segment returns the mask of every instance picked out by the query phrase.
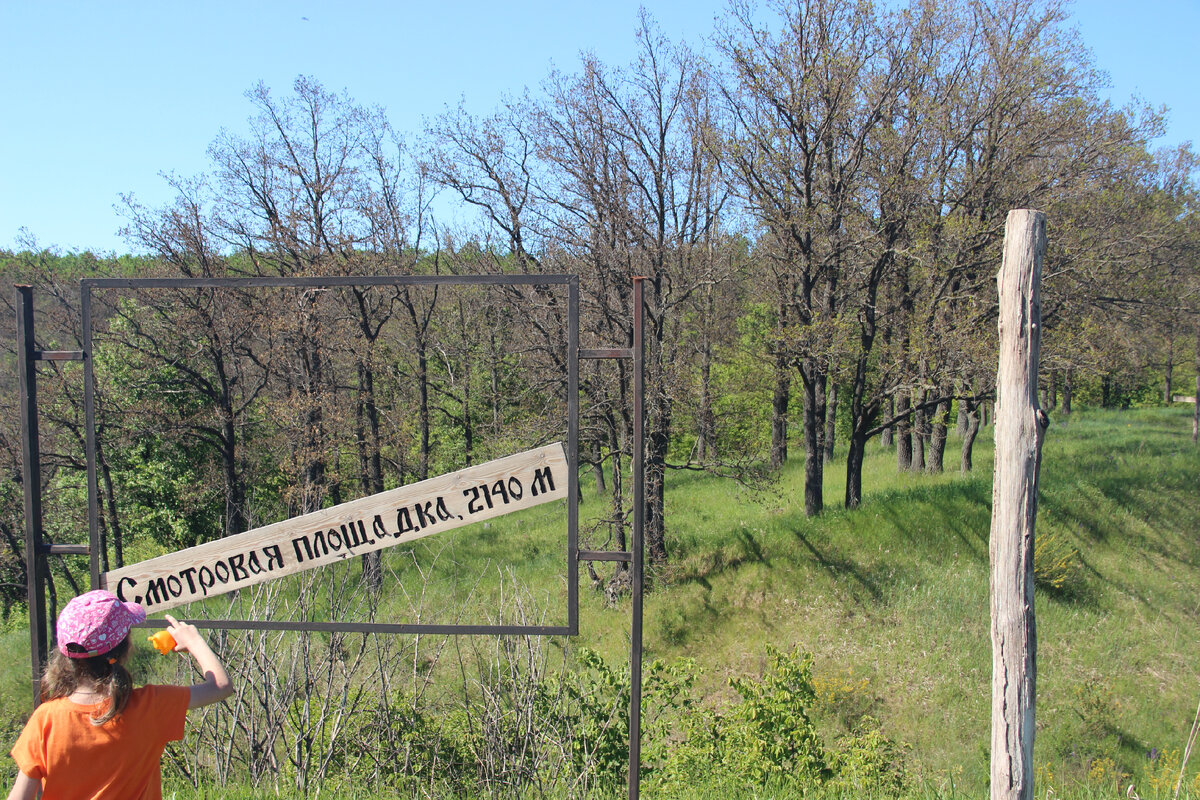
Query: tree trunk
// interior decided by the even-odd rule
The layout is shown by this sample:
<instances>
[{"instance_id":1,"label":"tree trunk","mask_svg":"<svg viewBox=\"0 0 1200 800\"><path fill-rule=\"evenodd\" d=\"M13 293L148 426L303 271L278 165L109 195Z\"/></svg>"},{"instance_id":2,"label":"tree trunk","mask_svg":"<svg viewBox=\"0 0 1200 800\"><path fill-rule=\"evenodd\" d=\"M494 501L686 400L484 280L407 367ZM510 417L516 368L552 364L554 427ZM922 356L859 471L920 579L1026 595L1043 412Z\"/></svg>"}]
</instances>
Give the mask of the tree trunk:
<instances>
[{"instance_id":1,"label":"tree trunk","mask_svg":"<svg viewBox=\"0 0 1200 800\"><path fill-rule=\"evenodd\" d=\"M464 457L464 463L468 466L473 465L474 432L475 433L471 400L471 376L470 359L468 358L464 367L464 375L461 404Z\"/></svg>"},{"instance_id":2,"label":"tree trunk","mask_svg":"<svg viewBox=\"0 0 1200 800\"><path fill-rule=\"evenodd\" d=\"M881 445L886 449L890 449L894 443L894 432L893 427L889 426L881 432ZM888 398L888 418L894 418L896 410L894 395Z\"/></svg>"},{"instance_id":3,"label":"tree trunk","mask_svg":"<svg viewBox=\"0 0 1200 800\"><path fill-rule=\"evenodd\" d=\"M357 366L359 389L359 401L356 405L356 426L360 444L360 485L365 496L381 493L384 489L380 444L378 410L374 395L374 375L370 364L360 360ZM378 593L383 587L382 555L378 550L362 555L361 568L364 581L372 594Z\"/></svg>"},{"instance_id":4,"label":"tree trunk","mask_svg":"<svg viewBox=\"0 0 1200 800\"><path fill-rule=\"evenodd\" d=\"M980 428L980 422L977 408L979 403L973 401L967 401L966 409L959 412L966 418L966 429L963 435L961 448L960 469L964 474L973 471L973 445Z\"/></svg>"},{"instance_id":5,"label":"tree trunk","mask_svg":"<svg viewBox=\"0 0 1200 800\"><path fill-rule=\"evenodd\" d=\"M418 466L418 480L424 480L429 477L430 447L431 449L430 434L429 383L426 345L423 336L419 336L416 343L417 353L417 376L419 399L419 428L420 444Z\"/></svg>"},{"instance_id":6,"label":"tree trunk","mask_svg":"<svg viewBox=\"0 0 1200 800\"><path fill-rule=\"evenodd\" d=\"M801 371L805 394L804 421L805 453L805 479L804 483L806 516L815 516L823 512L823 454L819 444L820 435L824 422L824 399L826 383L826 376L820 371L815 358L806 358Z\"/></svg>"},{"instance_id":7,"label":"tree trunk","mask_svg":"<svg viewBox=\"0 0 1200 800\"><path fill-rule=\"evenodd\" d=\"M323 458L309 455L322 452L319 432L323 419L323 415L319 407L312 406L305 416L305 432L302 448L303 457L307 458L304 470L304 490L300 499L300 513L305 514L318 510L321 506L326 490L326 464ZM310 397L307 402L316 403L314 399Z\"/></svg>"},{"instance_id":8,"label":"tree trunk","mask_svg":"<svg viewBox=\"0 0 1200 800\"><path fill-rule=\"evenodd\" d=\"M646 456L644 465L645 499L644 535L646 551L652 564L661 565L666 563L667 553L665 538L665 478L672 412L672 401L667 383L667 364L673 363L664 349L666 315L661 313L652 316L652 328L646 342L647 351L645 383L646 389ZM653 293L652 308L662 309L662 280L650 281Z\"/></svg>"},{"instance_id":9,"label":"tree trunk","mask_svg":"<svg viewBox=\"0 0 1200 800\"><path fill-rule=\"evenodd\" d=\"M779 470L787 459L788 411L791 381L790 368L783 356L778 355L775 362L775 384L772 402L770 466L771 470Z\"/></svg>"},{"instance_id":10,"label":"tree trunk","mask_svg":"<svg viewBox=\"0 0 1200 800\"><path fill-rule=\"evenodd\" d=\"M353 427L355 446L358 462L360 489L363 496L369 495L368 462L368 449L365 428L365 418L364 399L361 391L362 383L362 365L358 365L359 389L354 408L354 423Z\"/></svg>"},{"instance_id":11,"label":"tree trunk","mask_svg":"<svg viewBox=\"0 0 1200 800\"><path fill-rule=\"evenodd\" d=\"M111 470L104 453L99 437L96 437L96 457L104 487L104 498L109 520L108 528L113 549L113 557L116 568L124 567L124 556L123 539ZM104 572L109 570L108 548L101 546L101 567Z\"/></svg>"},{"instance_id":12,"label":"tree trunk","mask_svg":"<svg viewBox=\"0 0 1200 800\"><path fill-rule=\"evenodd\" d=\"M696 452L698 460L703 464L716 459L716 429L711 375L713 359L713 349L705 330L701 353L701 389L698 432Z\"/></svg>"},{"instance_id":13,"label":"tree trunk","mask_svg":"<svg viewBox=\"0 0 1200 800\"><path fill-rule=\"evenodd\" d=\"M1003 262L997 279L1000 299L999 330L1000 337L995 434L996 448L990 545L991 577L991 634L993 655L991 750L991 800L1031 800L1034 796L1033 752L1035 729L1036 629L1034 610L1034 547L1040 453L1045 430L1045 415L1037 405L1037 381L1041 315L1039 282L1045 246L1044 216L1039 212L1024 210L1008 213Z\"/></svg>"},{"instance_id":14,"label":"tree trunk","mask_svg":"<svg viewBox=\"0 0 1200 800\"><path fill-rule=\"evenodd\" d=\"M368 366L365 371L365 410L369 448L368 465L370 485L374 494L384 491L384 484L381 449L381 437L378 406L375 399L374 380L373 370Z\"/></svg>"},{"instance_id":15,"label":"tree trunk","mask_svg":"<svg viewBox=\"0 0 1200 800\"><path fill-rule=\"evenodd\" d=\"M844 506L848 509L858 508L862 499L862 470L868 438L868 432L878 421L878 405L864 403L867 386L869 340L874 334L874 316L868 311L863 332L863 346L861 347L851 388L849 408L850 432L847 443L846 481L844 500Z\"/></svg>"},{"instance_id":16,"label":"tree trunk","mask_svg":"<svg viewBox=\"0 0 1200 800\"><path fill-rule=\"evenodd\" d=\"M301 385L304 407L304 418L301 449L301 457L305 462L303 491L299 500L301 513L310 513L319 509L324 501L327 488L327 465L325 459L325 419L323 403L325 387L324 382L324 355L320 338L318 315L314 294L309 292L304 294L306 305L301 324Z\"/></svg>"},{"instance_id":17,"label":"tree trunk","mask_svg":"<svg viewBox=\"0 0 1200 800\"><path fill-rule=\"evenodd\" d=\"M1174 326L1167 331L1167 348L1166 359L1164 367L1164 405L1170 406L1173 401L1173 373L1175 365L1175 342L1176 336Z\"/></svg>"},{"instance_id":18,"label":"tree trunk","mask_svg":"<svg viewBox=\"0 0 1200 800\"><path fill-rule=\"evenodd\" d=\"M623 552L628 550L628 541L624 500L622 456L623 452L621 444L622 432L619 428L618 418L610 409L603 417L607 434L609 451L610 487L609 495L610 511L608 522L615 550ZM618 596L628 593L631 589L630 562L619 562L614 565L614 572L604 587L604 593L607 603L614 604ZM631 440L627 419L621 421L625 424L624 439ZM599 580L589 562L589 572L593 572L593 580L599 589ZM596 458L596 470L602 472L603 462ZM594 451L599 454L601 447L597 439ZM603 478L598 478L598 485L603 482Z\"/></svg>"},{"instance_id":19,"label":"tree trunk","mask_svg":"<svg viewBox=\"0 0 1200 800\"><path fill-rule=\"evenodd\" d=\"M612 530L616 543L616 549L621 552L629 550L625 524L622 460L621 437L617 426L616 419L609 415L608 419L610 453L611 457L611 512ZM628 562L623 562L624 566L628 568Z\"/></svg>"},{"instance_id":20,"label":"tree trunk","mask_svg":"<svg viewBox=\"0 0 1200 800\"><path fill-rule=\"evenodd\" d=\"M859 315L860 325L859 347L850 392L848 413L850 433L847 446L846 482L844 500L844 506L849 509L857 508L862 499L862 468L869 432L878 420L880 406L876 400L866 401L870 357L877 330L875 313L878 286L891 259L889 255L877 261L867 285L868 292Z\"/></svg>"},{"instance_id":21,"label":"tree trunk","mask_svg":"<svg viewBox=\"0 0 1200 800\"><path fill-rule=\"evenodd\" d=\"M492 421L492 430L495 432L500 430L502 396L500 368L502 360L494 326L490 336L489 381L490 392L489 397Z\"/></svg>"},{"instance_id":22,"label":"tree trunk","mask_svg":"<svg viewBox=\"0 0 1200 800\"><path fill-rule=\"evenodd\" d=\"M844 504L847 509L857 508L861 504L862 496L862 469L867 441L865 434L858 430L852 431L847 443L846 483Z\"/></svg>"},{"instance_id":23,"label":"tree trunk","mask_svg":"<svg viewBox=\"0 0 1200 800\"><path fill-rule=\"evenodd\" d=\"M647 454L645 462L645 478L646 482L644 527L647 552L652 563L658 565L666 564L667 552L665 541L665 482L666 458L669 442L669 410L660 407L667 399L662 397L658 408L651 413L651 424L647 426Z\"/></svg>"},{"instance_id":24,"label":"tree trunk","mask_svg":"<svg viewBox=\"0 0 1200 800\"><path fill-rule=\"evenodd\" d=\"M836 417L838 401L838 385L834 382L829 388L825 419L823 446L823 457L826 464L833 460L835 449L835 443Z\"/></svg>"},{"instance_id":25,"label":"tree trunk","mask_svg":"<svg viewBox=\"0 0 1200 800\"><path fill-rule=\"evenodd\" d=\"M1074 390L1073 379L1073 370L1069 369L1065 373L1062 391L1062 413L1069 416L1072 412L1073 388Z\"/></svg>"},{"instance_id":26,"label":"tree trunk","mask_svg":"<svg viewBox=\"0 0 1200 800\"><path fill-rule=\"evenodd\" d=\"M598 438L594 438L591 444L591 451L593 470L597 495L603 495L606 491L606 487L603 466L603 456L601 443Z\"/></svg>"},{"instance_id":27,"label":"tree trunk","mask_svg":"<svg viewBox=\"0 0 1200 800\"><path fill-rule=\"evenodd\" d=\"M930 440L929 456L926 466L926 470L931 473L942 473L944 468L943 464L944 454L947 438L947 422L949 414L950 400L944 400L938 404L933 415Z\"/></svg>"},{"instance_id":28,"label":"tree trunk","mask_svg":"<svg viewBox=\"0 0 1200 800\"><path fill-rule=\"evenodd\" d=\"M1194 444L1200 444L1200 324L1198 324L1195 351L1195 370L1196 374L1195 383L1195 391L1193 399L1193 428L1192 435Z\"/></svg>"},{"instance_id":29,"label":"tree trunk","mask_svg":"<svg viewBox=\"0 0 1200 800\"><path fill-rule=\"evenodd\" d=\"M238 469L237 434L232 403L224 393L220 399L221 426L222 430L220 439L225 500L225 522L223 535L227 537L242 533L246 528L245 503L245 488Z\"/></svg>"},{"instance_id":30,"label":"tree trunk","mask_svg":"<svg viewBox=\"0 0 1200 800\"><path fill-rule=\"evenodd\" d=\"M966 435L968 427L968 416L965 410L965 400L958 400L956 403L956 435L961 439Z\"/></svg>"},{"instance_id":31,"label":"tree trunk","mask_svg":"<svg viewBox=\"0 0 1200 800\"><path fill-rule=\"evenodd\" d=\"M908 392L901 392L899 397L896 401L896 413L898 421L895 426L895 430L897 461L897 469L901 472L910 470L912 466L912 442L910 417L898 417L909 410L910 402Z\"/></svg>"},{"instance_id":32,"label":"tree trunk","mask_svg":"<svg viewBox=\"0 0 1200 800\"><path fill-rule=\"evenodd\" d=\"M911 430L911 460L910 471L921 472L925 467L925 445L928 434L928 413L923 410L918 410L913 414ZM914 407L925 401L926 393L924 389L913 395Z\"/></svg>"}]
</instances>

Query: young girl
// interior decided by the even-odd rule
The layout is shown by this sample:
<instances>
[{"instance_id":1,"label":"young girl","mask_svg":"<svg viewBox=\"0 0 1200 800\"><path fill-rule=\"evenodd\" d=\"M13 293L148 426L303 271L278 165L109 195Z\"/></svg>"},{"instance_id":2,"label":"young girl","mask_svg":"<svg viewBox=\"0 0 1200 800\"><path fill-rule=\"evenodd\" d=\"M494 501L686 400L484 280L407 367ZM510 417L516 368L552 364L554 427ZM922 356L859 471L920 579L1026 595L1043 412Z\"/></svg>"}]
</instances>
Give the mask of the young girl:
<instances>
[{"instance_id":1,"label":"young girl","mask_svg":"<svg viewBox=\"0 0 1200 800\"><path fill-rule=\"evenodd\" d=\"M129 630L147 617L141 605L123 602L107 591L97 590L76 597L64 608L57 621L57 651L53 652L41 684L43 701L33 713L11 752L20 770L8 800L33 800L41 787L43 800L66 798L162 799L160 761L166 743L183 738L186 711L221 701L233 692L228 674L197 629L167 615L168 630L176 643L175 651L191 653L204 675L204 682L193 686L147 686L135 689L125 665L130 654Z\"/></svg>"}]
</instances>

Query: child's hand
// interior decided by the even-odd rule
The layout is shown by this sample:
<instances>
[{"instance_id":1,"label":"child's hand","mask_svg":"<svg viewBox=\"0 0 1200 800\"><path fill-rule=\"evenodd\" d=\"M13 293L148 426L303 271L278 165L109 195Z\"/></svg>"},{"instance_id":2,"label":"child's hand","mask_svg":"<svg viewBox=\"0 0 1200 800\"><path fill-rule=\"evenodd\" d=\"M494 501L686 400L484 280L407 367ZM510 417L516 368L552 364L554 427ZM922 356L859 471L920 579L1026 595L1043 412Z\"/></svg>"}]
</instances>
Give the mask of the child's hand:
<instances>
[{"instance_id":1,"label":"child's hand","mask_svg":"<svg viewBox=\"0 0 1200 800\"><path fill-rule=\"evenodd\" d=\"M204 681L191 687L189 709L204 706L224 700L233 693L232 683L226 670L205 639L193 625L181 623L170 615L164 615L168 625L166 629L176 641L175 652L189 652L195 660L198 668L205 677Z\"/></svg>"},{"instance_id":2,"label":"child's hand","mask_svg":"<svg viewBox=\"0 0 1200 800\"><path fill-rule=\"evenodd\" d=\"M191 648L198 642L206 645L205 641L195 626L185 623L181 623L170 615L164 615L168 625L166 629L174 639L176 643L175 652L191 652Z\"/></svg>"}]
</instances>

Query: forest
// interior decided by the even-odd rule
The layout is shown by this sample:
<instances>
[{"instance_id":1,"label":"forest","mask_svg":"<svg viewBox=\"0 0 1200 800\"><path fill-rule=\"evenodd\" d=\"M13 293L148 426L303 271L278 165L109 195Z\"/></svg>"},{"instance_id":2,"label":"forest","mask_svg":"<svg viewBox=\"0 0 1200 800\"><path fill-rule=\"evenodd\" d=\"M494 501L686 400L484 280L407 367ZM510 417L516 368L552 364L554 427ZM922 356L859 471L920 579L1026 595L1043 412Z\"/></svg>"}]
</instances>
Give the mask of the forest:
<instances>
[{"instance_id":1,"label":"forest","mask_svg":"<svg viewBox=\"0 0 1200 800\"><path fill-rule=\"evenodd\" d=\"M80 278L577 275L581 348L630 347L633 277L646 278L646 544L653 584L670 580L681 535L664 497L672 477L699 473L767 492L790 463L803 472L797 492L781 501L811 518L871 504L867 456L883 447L898 472L933 480L951 465L968 474L995 395L997 301L995 283L1007 211L1037 207L1048 219L1040 383L1042 406L1068 419L1076 408L1163 405L1200 393L1200 276L1196 157L1189 146L1152 151L1166 110L1102 100L1103 76L1058 3L914 2L895 8L841 0L733 2L703 50L665 39L647 12L638 21L636 62L610 66L590 56L481 116L454 107L417 132L394 130L385 111L302 75L286 91L260 84L247 91L247 127L216 132L207 174L169 177L175 201L153 208L122 198L130 256L101 256L34 247L0 254L5 283L34 286L39 348L81 349ZM383 287L106 289L92 292L98 485L104 571L565 438L567 405L567 298L559 285L442 284ZM629 364L590 361L579 364L580 491L595 497L581 535L593 549L628 550L633 413ZM77 362L45 362L38 367L46 537L63 544L87 540L83 371ZM6 619L25 603L21 446L15 364L15 296L4 292L0 505L2 597ZM612 606L627 597L628 564L588 566L591 586ZM83 563L58 559L52 572L51 607L88 587ZM369 596L388 585L389 566L373 553L354 574ZM833 468L841 496L828 496Z\"/></svg>"}]
</instances>

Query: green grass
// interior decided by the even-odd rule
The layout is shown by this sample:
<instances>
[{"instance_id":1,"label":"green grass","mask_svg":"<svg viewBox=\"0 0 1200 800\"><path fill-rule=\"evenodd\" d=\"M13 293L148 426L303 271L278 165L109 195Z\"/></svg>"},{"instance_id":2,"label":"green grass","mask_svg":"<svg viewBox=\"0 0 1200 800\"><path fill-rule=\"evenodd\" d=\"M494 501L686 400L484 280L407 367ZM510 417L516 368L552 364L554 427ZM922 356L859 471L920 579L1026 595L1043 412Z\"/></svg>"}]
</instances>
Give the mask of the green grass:
<instances>
[{"instance_id":1,"label":"green grass","mask_svg":"<svg viewBox=\"0 0 1200 800\"><path fill-rule=\"evenodd\" d=\"M795 458L769 486L754 489L693 473L672 473L667 496L669 565L652 573L645 611L646 659L694 658L703 671L696 688L703 702L716 708L733 700L729 677L761 675L769 644L811 651L822 692L815 714L828 739L869 716L888 736L907 744L915 797L983 797L987 790L991 674L988 603L991 428L977 439L974 474L958 473L957 440L949 443L943 475L897 474L893 454L872 445L864 469L864 502L858 511L840 510L844 464L826 467L826 513L815 520L803 517L803 463ZM1171 753L1183 749L1200 694L1200 452L1190 441L1190 408L1078 413L1050 427L1043 453L1037 530L1067 556L1063 584L1037 591L1038 658L1036 767L1039 797L1110 797L1132 780L1143 798L1164 797ZM496 612L515 583L550 624L565 621L563 504L558 503L391 550L386 560L391 576L380 619L465 621ZM581 569L580 644L598 651L615 665L628 659L629 602L610 609ZM10 666L0 673L3 720L20 720L28 690L27 642L19 628L0 636ZM435 677L453 693L464 678L447 663ZM585 478L584 519L604 510ZM321 573L353 576L354 564ZM1190 781L1200 768L1200 755L1187 768ZM151 671L158 662L146 656L138 665ZM762 797L800 797L782 790ZM496 579L511 570L513 582Z\"/></svg>"},{"instance_id":2,"label":"green grass","mask_svg":"<svg viewBox=\"0 0 1200 800\"><path fill-rule=\"evenodd\" d=\"M980 437L975 475L896 475L890 454L874 451L865 469L863 506L854 512L832 511L813 521L800 513L801 466L788 465L775 492L756 494L694 480L671 493L672 551L680 562L664 576L669 585L647 603L649 650L659 656L697 656L712 672L705 690L719 698L727 676L759 671L765 644L798 644L815 654L817 674L866 680L865 697L851 701L881 721L885 732L912 745L912 759L928 782L981 788L986 785L990 697L988 542L990 519L990 440ZM1136 777L1152 765L1146 753L1182 748L1195 711L1200 673L1200 454L1190 440L1190 409L1077 414L1051 428L1044 449L1038 527L1078 552L1078 577L1067 591L1038 591L1038 733L1035 763L1053 773L1061 786L1084 783L1095 758L1112 757L1117 768ZM827 480L827 499L841 483L836 467Z\"/></svg>"}]
</instances>

